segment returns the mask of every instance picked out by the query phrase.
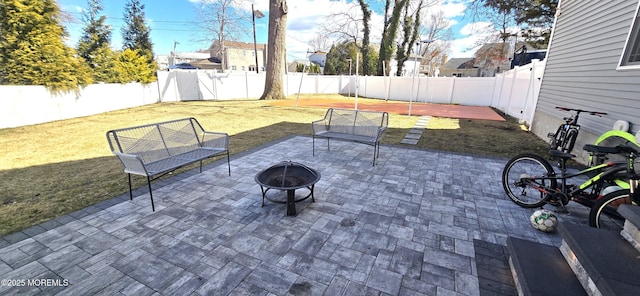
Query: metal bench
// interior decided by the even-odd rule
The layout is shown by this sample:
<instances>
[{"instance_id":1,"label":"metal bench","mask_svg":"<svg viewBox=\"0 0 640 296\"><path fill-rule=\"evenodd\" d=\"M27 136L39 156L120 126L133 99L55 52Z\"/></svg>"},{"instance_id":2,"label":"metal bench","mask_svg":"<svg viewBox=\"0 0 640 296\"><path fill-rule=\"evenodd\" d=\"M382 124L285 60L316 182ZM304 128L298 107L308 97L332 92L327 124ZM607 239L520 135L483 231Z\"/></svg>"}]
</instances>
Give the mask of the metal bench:
<instances>
[{"instance_id":1,"label":"metal bench","mask_svg":"<svg viewBox=\"0 0 640 296\"><path fill-rule=\"evenodd\" d=\"M108 131L106 134L111 150L124 165L124 171L128 176L130 199L133 199L132 191L131 174L146 176L151 200L152 210L155 211L151 185L151 181L179 168L193 163L200 162L200 172L202 172L202 160L226 154L227 158L229 175L230 175L229 148L229 136L225 133L205 131L194 117L119 129Z\"/></svg>"},{"instance_id":2,"label":"metal bench","mask_svg":"<svg viewBox=\"0 0 640 296\"><path fill-rule=\"evenodd\" d=\"M323 119L312 122L313 136L313 155L315 155L315 138L327 138L328 151L330 148L329 139L335 139L361 143L374 146L373 166L379 154L379 144L383 134L388 126L388 112L364 111L345 109L341 109L329 108Z\"/></svg>"}]
</instances>

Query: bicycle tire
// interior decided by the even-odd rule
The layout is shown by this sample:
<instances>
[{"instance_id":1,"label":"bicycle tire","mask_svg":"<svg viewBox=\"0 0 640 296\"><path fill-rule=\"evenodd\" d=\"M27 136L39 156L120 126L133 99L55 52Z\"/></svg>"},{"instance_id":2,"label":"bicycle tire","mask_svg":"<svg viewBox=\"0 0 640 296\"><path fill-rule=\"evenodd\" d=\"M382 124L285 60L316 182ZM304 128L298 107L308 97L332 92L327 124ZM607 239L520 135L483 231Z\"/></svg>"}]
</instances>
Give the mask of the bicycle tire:
<instances>
[{"instance_id":1,"label":"bicycle tire","mask_svg":"<svg viewBox=\"0 0 640 296\"><path fill-rule=\"evenodd\" d=\"M615 230L622 230L624 223L624 219L617 211L618 206L622 204L631 204L630 190L626 189L622 189L607 194L597 201L590 210L589 217L589 226L597 228L611 228Z\"/></svg>"},{"instance_id":2,"label":"bicycle tire","mask_svg":"<svg viewBox=\"0 0 640 296\"><path fill-rule=\"evenodd\" d=\"M540 207L546 203L550 197L547 193L542 192L529 184L522 183L522 176L535 176L540 177L551 176L555 176L555 172L549 162L543 158L535 154L520 154L509 160L505 166L502 173L502 178L503 188L510 199L519 206L527 208L533 208ZM557 179L548 179L546 180L538 180L539 185L549 188L557 188Z\"/></svg>"},{"instance_id":3,"label":"bicycle tire","mask_svg":"<svg viewBox=\"0 0 640 296\"><path fill-rule=\"evenodd\" d=\"M578 133L578 130L574 128L570 128L566 134L566 136L563 140L563 142L560 146L562 147L562 151L566 153L571 153L572 149L573 150Z\"/></svg>"}]
</instances>

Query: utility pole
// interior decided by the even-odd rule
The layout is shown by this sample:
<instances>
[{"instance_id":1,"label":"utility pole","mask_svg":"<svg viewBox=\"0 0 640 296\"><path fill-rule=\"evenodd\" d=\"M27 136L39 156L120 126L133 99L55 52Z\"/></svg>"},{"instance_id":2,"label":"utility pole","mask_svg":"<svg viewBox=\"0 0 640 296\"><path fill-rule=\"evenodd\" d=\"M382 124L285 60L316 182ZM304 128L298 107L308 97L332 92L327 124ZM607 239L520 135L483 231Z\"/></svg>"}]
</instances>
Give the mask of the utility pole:
<instances>
[{"instance_id":1,"label":"utility pole","mask_svg":"<svg viewBox=\"0 0 640 296\"><path fill-rule=\"evenodd\" d=\"M256 73L259 73L259 67L257 50L256 33L255 21L256 17L261 18L265 16L263 13L258 10L254 10L254 5L252 2L252 17L253 31L254 49Z\"/></svg>"}]
</instances>

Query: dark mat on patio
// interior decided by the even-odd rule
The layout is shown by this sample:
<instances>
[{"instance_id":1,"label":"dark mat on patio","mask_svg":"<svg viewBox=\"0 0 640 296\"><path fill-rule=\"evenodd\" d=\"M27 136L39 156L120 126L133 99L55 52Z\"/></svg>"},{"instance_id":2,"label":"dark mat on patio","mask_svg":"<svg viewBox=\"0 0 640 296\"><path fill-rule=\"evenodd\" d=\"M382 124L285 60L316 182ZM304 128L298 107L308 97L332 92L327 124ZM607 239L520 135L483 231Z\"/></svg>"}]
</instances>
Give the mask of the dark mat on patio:
<instances>
[{"instance_id":1,"label":"dark mat on patio","mask_svg":"<svg viewBox=\"0 0 640 296\"><path fill-rule=\"evenodd\" d=\"M479 240L474 240L475 257L478 275L478 279L480 291L480 295L517 295L517 291L515 285L508 262L509 255L505 246Z\"/></svg>"}]
</instances>

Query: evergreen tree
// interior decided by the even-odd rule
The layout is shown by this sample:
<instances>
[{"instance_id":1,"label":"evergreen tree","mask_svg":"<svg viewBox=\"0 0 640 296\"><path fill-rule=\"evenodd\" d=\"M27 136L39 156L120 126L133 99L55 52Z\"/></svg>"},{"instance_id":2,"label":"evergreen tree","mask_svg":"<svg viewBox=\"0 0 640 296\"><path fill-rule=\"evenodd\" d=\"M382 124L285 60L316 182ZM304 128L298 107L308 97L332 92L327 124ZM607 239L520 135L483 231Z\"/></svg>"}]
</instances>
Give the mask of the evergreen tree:
<instances>
[{"instance_id":1,"label":"evergreen tree","mask_svg":"<svg viewBox=\"0 0 640 296\"><path fill-rule=\"evenodd\" d=\"M140 69L139 78L134 81L145 83L151 82L156 80L155 73L157 66L153 58L153 53L152 44L150 38L150 31L145 22L144 5L138 0L129 0L125 5L124 19L125 25L121 29L123 41L123 52L117 63L122 63L123 61L136 60L129 56L131 53L135 53L144 58L149 65L146 65ZM125 83L130 81L124 80ZM126 58L122 58L124 55Z\"/></svg>"},{"instance_id":2,"label":"evergreen tree","mask_svg":"<svg viewBox=\"0 0 640 296\"><path fill-rule=\"evenodd\" d=\"M137 50L126 49L118 54L115 63L115 70L117 73L117 78L120 83L140 82L145 84L150 83L156 80L155 75L149 75L149 73L155 73L156 69L154 64L148 63L145 55L140 54Z\"/></svg>"},{"instance_id":3,"label":"evergreen tree","mask_svg":"<svg viewBox=\"0 0 640 296\"><path fill-rule=\"evenodd\" d=\"M471 8L478 14L489 16L495 14L499 16L506 16L517 25L521 27L521 34L526 40L529 43L535 44L542 47L547 45L550 37L550 32L553 25L555 14L559 0L531 0L527 1L511 0L480 0L472 3ZM503 29L501 32L501 38L505 41L512 32L507 32ZM506 21L499 19L496 25L500 25ZM488 9L488 11L483 10L483 8Z\"/></svg>"},{"instance_id":4,"label":"evergreen tree","mask_svg":"<svg viewBox=\"0 0 640 296\"><path fill-rule=\"evenodd\" d=\"M353 42L341 42L333 45L327 54L324 72L325 75L349 75L351 69L351 74L356 74L356 64L362 67L364 63L356 63L357 54L360 50L358 45ZM359 70L359 74L363 72Z\"/></svg>"},{"instance_id":5,"label":"evergreen tree","mask_svg":"<svg viewBox=\"0 0 640 296\"><path fill-rule=\"evenodd\" d=\"M94 81L105 82L109 83L117 81L114 69L114 54L110 48L111 36L111 30L110 26L105 24L106 16L99 15L103 8L101 0L88 0L88 8L83 14L85 25L83 33L77 46L78 54L84 59L91 69Z\"/></svg>"},{"instance_id":6,"label":"evergreen tree","mask_svg":"<svg viewBox=\"0 0 640 296\"><path fill-rule=\"evenodd\" d=\"M91 81L88 69L81 59L75 57L75 51L64 44L63 39L67 36L64 28L59 24L60 12L56 2L52 0L2 0L0 4L0 82L4 84L35 85L42 85L55 92L62 91L77 90L79 86L88 85Z\"/></svg>"},{"instance_id":7,"label":"evergreen tree","mask_svg":"<svg viewBox=\"0 0 640 296\"><path fill-rule=\"evenodd\" d=\"M152 44L150 40L150 31L145 22L144 5L138 0L129 0L125 5L124 19L125 25L121 29L123 41L123 50L127 49L136 50L153 58Z\"/></svg>"}]
</instances>

